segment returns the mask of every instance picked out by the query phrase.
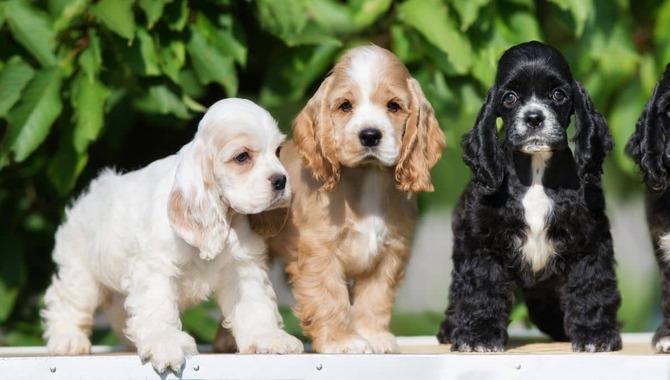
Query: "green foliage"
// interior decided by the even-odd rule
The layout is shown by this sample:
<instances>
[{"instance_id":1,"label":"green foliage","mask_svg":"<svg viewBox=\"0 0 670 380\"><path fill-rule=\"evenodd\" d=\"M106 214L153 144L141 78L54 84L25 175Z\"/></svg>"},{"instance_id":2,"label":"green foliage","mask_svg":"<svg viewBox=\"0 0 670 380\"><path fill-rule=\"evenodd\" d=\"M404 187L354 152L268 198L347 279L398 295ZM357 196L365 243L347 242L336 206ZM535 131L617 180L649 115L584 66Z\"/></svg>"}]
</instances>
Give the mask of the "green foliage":
<instances>
[{"instance_id":1,"label":"green foliage","mask_svg":"<svg viewBox=\"0 0 670 380\"><path fill-rule=\"evenodd\" d=\"M509 46L532 39L544 40L565 52L577 78L585 84L600 111L608 118L618 145L607 163L607 188L614 193L629 194L637 179L632 165L623 152L624 143L633 130L636 119L665 63L670 60L670 2L643 0L633 6L626 0L274 0L241 1L231 0L12 0L0 2L0 213L3 217L0 247L0 344L38 342L39 326L36 309L52 272L50 255L55 229L62 217L65 204L106 164L130 170L173 152L191 138L198 118L209 104L223 97L244 96L267 106L288 132L291 120L345 48L372 42L390 48L402 59L422 85L446 133L449 146L435 172L436 192L421 197L422 209L453 204L470 175L460 160L459 138L471 125L493 78L496 60Z\"/></svg>"}]
</instances>

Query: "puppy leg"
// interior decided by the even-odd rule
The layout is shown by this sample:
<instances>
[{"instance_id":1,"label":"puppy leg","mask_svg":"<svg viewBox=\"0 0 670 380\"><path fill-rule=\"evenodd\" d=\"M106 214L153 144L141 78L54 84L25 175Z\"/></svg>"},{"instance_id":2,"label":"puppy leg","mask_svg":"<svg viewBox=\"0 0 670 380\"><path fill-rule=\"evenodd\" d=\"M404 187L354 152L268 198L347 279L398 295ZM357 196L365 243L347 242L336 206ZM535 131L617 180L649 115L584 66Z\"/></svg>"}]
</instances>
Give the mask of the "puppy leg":
<instances>
[{"instance_id":1,"label":"puppy leg","mask_svg":"<svg viewBox=\"0 0 670 380\"><path fill-rule=\"evenodd\" d=\"M372 346L354 330L350 316L350 297L342 265L326 247L317 248L309 247L304 243L299 249L299 259L287 267L296 301L296 305L294 311L299 320L305 334L311 338L314 350L320 353L373 353Z\"/></svg>"},{"instance_id":2,"label":"puppy leg","mask_svg":"<svg viewBox=\"0 0 670 380\"><path fill-rule=\"evenodd\" d=\"M541 331L548 335L555 341L569 341L564 328L564 313L561 307L561 303L560 296L557 289L551 283L546 286L541 286L524 289L523 292L530 319L537 327Z\"/></svg>"},{"instance_id":3,"label":"puppy leg","mask_svg":"<svg viewBox=\"0 0 670 380\"><path fill-rule=\"evenodd\" d=\"M276 302L276 297L268 276L265 260L259 257L244 257L234 253L234 258L225 268L221 276L222 280L221 291L217 292L217 298L224 317L223 328L231 330L237 347L241 353L278 354L289 353L303 353L303 345L298 339L285 332L282 328L283 323Z\"/></svg>"},{"instance_id":4,"label":"puppy leg","mask_svg":"<svg viewBox=\"0 0 670 380\"><path fill-rule=\"evenodd\" d=\"M451 342L451 351L474 352L494 352L503 351L508 339L507 328L513 300L512 286L513 284L503 266L497 259L489 255L471 254L461 255L461 259L457 260L455 255L452 283L449 294L449 306L446 312L446 320L442 322L440 334L438 338L442 343ZM450 337L445 336L450 332Z\"/></svg>"},{"instance_id":5,"label":"puppy leg","mask_svg":"<svg viewBox=\"0 0 670 380\"><path fill-rule=\"evenodd\" d=\"M652 340L652 344L657 352L670 353L670 263L662 259L662 255L659 255L659 265L661 269L661 306L663 317L663 321L656 331Z\"/></svg>"},{"instance_id":6,"label":"puppy leg","mask_svg":"<svg viewBox=\"0 0 670 380\"><path fill-rule=\"evenodd\" d=\"M399 351L396 338L389 330L396 289L402 278L402 273L406 260L402 260L401 257L408 257L408 254L397 255L391 250L386 250L385 255L372 272L364 276L356 278L353 288L353 305L351 311L353 323L356 331L369 342L374 353L394 353ZM402 246L397 250L406 251L406 247Z\"/></svg>"},{"instance_id":7,"label":"puppy leg","mask_svg":"<svg viewBox=\"0 0 670 380\"><path fill-rule=\"evenodd\" d=\"M101 288L85 265L75 262L68 262L59 266L58 274L53 277L52 283L47 290L44 297L45 307L41 313L45 326L44 336L47 340L47 346L49 354L64 355L78 355L90 353L91 344L89 339L96 309L99 304L101 296Z\"/></svg>"},{"instance_id":8,"label":"puppy leg","mask_svg":"<svg viewBox=\"0 0 670 380\"><path fill-rule=\"evenodd\" d=\"M223 320L222 325L219 327L212 345L212 351L216 353L234 353L238 352L238 348L234 337L231 330L229 328L223 327Z\"/></svg>"},{"instance_id":9,"label":"puppy leg","mask_svg":"<svg viewBox=\"0 0 670 380\"><path fill-rule=\"evenodd\" d=\"M124 345L129 351L136 351L135 344L128 338L124 332L128 315L124 305L125 303L125 297L117 293L111 297L111 302L107 305L104 306L105 315L112 329L115 333L120 344Z\"/></svg>"},{"instance_id":10,"label":"puppy leg","mask_svg":"<svg viewBox=\"0 0 670 380\"><path fill-rule=\"evenodd\" d=\"M580 259L571 266L564 286L565 308L565 324L568 335L572 343L573 351L595 352L620 350L622 346L616 316L621 300L617 287L611 239L596 242L595 251L583 253Z\"/></svg>"},{"instance_id":11,"label":"puppy leg","mask_svg":"<svg viewBox=\"0 0 670 380\"><path fill-rule=\"evenodd\" d=\"M176 373L180 372L185 356L194 355L198 353L195 341L191 336L181 330L182 325L178 305L178 290L172 275L168 272L177 272L177 268L169 269L141 262L135 265L131 284L128 289L125 305L129 317L126 326L126 334L136 345L138 353L143 361L150 361L155 370L160 373L165 372L168 368Z\"/></svg>"}]
</instances>

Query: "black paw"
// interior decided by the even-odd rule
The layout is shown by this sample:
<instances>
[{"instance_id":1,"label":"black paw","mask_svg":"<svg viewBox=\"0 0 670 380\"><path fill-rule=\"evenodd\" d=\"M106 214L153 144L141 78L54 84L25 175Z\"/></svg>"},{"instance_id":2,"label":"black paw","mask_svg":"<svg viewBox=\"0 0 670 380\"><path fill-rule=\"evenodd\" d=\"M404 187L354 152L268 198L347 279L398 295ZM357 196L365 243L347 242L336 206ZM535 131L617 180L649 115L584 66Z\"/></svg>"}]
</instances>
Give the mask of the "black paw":
<instances>
[{"instance_id":1,"label":"black paw","mask_svg":"<svg viewBox=\"0 0 670 380\"><path fill-rule=\"evenodd\" d=\"M451 337L451 351L470 352L500 352L504 351L508 336L506 329L501 329L492 327L473 329L468 329L460 327L453 330Z\"/></svg>"},{"instance_id":2,"label":"black paw","mask_svg":"<svg viewBox=\"0 0 670 380\"><path fill-rule=\"evenodd\" d=\"M621 338L618 329L612 328L588 329L590 328L576 328L571 331L570 336L572 344L572 350L576 352L605 352L621 350L622 346Z\"/></svg>"},{"instance_id":3,"label":"black paw","mask_svg":"<svg viewBox=\"0 0 670 380\"><path fill-rule=\"evenodd\" d=\"M440 328L437 335L438 342L442 344L449 344L451 341L451 333L453 329L453 328L452 324L447 321L449 320L445 320L440 323Z\"/></svg>"}]
</instances>

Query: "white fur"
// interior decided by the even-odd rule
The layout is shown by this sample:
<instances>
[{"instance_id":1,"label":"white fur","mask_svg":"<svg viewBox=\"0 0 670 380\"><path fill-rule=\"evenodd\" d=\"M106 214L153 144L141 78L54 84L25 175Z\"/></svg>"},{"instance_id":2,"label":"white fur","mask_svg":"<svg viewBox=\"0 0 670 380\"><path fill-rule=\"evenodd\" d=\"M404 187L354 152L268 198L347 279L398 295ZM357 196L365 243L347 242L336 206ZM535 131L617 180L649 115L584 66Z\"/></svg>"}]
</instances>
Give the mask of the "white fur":
<instances>
[{"instance_id":1,"label":"white fur","mask_svg":"<svg viewBox=\"0 0 670 380\"><path fill-rule=\"evenodd\" d=\"M384 217L385 210L382 209L382 197L387 186L382 178L382 174L376 170L370 170L366 172L363 184L362 197L360 202L362 218L355 226L355 230L362 236L361 240L367 240L368 249L359 251L356 256L359 260L368 263L372 263L379 253L381 242L385 241L388 233L388 228L385 222Z\"/></svg>"},{"instance_id":2,"label":"white fur","mask_svg":"<svg viewBox=\"0 0 670 380\"><path fill-rule=\"evenodd\" d=\"M267 272L265 244L261 237L252 231L245 212L257 212L285 205L290 198L290 187L277 191L272 188L268 178L274 174L287 174L274 153L283 140L275 122L267 112L251 102L240 99L226 99L214 104L202 119L194 139L176 154L154 162L142 169L124 174L106 169L66 212L66 220L57 231L53 257L59 271L45 295L45 308L42 312L49 353L64 355L90 353L89 338L94 312L101 304L111 304L112 326L123 331L135 345L141 358L150 362L157 371L180 370L185 356L198 353L194 339L181 330L180 310L194 305L212 295L216 297L227 324L231 326L240 351L266 353L302 352L302 343L284 332ZM233 159L243 151L251 151L254 158L245 169Z\"/></svg>"},{"instance_id":3,"label":"white fur","mask_svg":"<svg viewBox=\"0 0 670 380\"><path fill-rule=\"evenodd\" d=\"M661 338L657 341L657 342L655 346L656 351L658 352L665 353L669 353L670 351L670 337L666 336Z\"/></svg>"},{"instance_id":4,"label":"white fur","mask_svg":"<svg viewBox=\"0 0 670 380\"><path fill-rule=\"evenodd\" d=\"M380 78L378 71L383 61L387 59L378 49L368 48L361 48L352 57L351 65L348 72L354 83L358 86L361 96L356 99L357 103L352 117L345 126L344 138L353 138L357 140L360 132L365 129L371 127L379 129L383 135L379 145L371 152L381 165L392 166L397 162L400 152L400 136L397 136L392 123L387 114L386 104L376 104L371 100L377 89Z\"/></svg>"},{"instance_id":5,"label":"white fur","mask_svg":"<svg viewBox=\"0 0 670 380\"><path fill-rule=\"evenodd\" d=\"M664 235L659 238L659 246L662 250L663 252L662 256L662 260L666 262L670 262L670 233Z\"/></svg>"},{"instance_id":6,"label":"white fur","mask_svg":"<svg viewBox=\"0 0 670 380\"><path fill-rule=\"evenodd\" d=\"M526 260L534 272L538 272L544 268L554 254L554 248L551 242L547 237L547 232L546 225L547 215L551 213L553 205L551 199L545 194L542 179L546 165L546 161L551 157L551 153L541 153L532 155L532 183L522 200L527 227L526 232L526 239L525 243L521 249L524 260Z\"/></svg>"}]
</instances>

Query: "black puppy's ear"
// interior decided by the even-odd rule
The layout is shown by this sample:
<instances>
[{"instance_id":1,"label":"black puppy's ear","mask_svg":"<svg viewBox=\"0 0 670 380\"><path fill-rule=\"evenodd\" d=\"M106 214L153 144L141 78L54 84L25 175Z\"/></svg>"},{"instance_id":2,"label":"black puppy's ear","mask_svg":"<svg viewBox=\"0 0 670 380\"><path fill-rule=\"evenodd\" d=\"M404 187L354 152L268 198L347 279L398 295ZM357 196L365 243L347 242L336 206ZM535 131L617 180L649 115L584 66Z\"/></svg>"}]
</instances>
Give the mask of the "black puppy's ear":
<instances>
[{"instance_id":1,"label":"black puppy's ear","mask_svg":"<svg viewBox=\"0 0 670 380\"><path fill-rule=\"evenodd\" d=\"M495 99L497 91L497 86L493 86L488 92L485 101L478 114L474 127L462 139L461 144L463 151L463 160L471 169L473 173L473 181L481 190L485 194L491 194L498 190L502 182L504 176L502 154L498 143L498 139L496 123L497 113L497 103Z\"/></svg>"},{"instance_id":2,"label":"black puppy's ear","mask_svg":"<svg viewBox=\"0 0 670 380\"><path fill-rule=\"evenodd\" d=\"M665 122L663 117L659 113L663 112L658 103L661 99L659 92L659 84L657 84L650 98L646 104L637 122L635 131L629 140L625 149L627 154L630 155L639 166L644 175L644 180L651 191L657 193L663 192L668 187L666 166L664 163L664 158L670 148L668 142Z\"/></svg>"},{"instance_id":3,"label":"black puppy's ear","mask_svg":"<svg viewBox=\"0 0 670 380\"><path fill-rule=\"evenodd\" d=\"M613 148L614 142L605 119L595 108L587 92L579 82L573 81L573 103L576 125L576 130L574 138L575 146L575 158L580 179L584 182L590 184L594 184L599 183L603 172L602 165L606 156Z\"/></svg>"}]
</instances>

